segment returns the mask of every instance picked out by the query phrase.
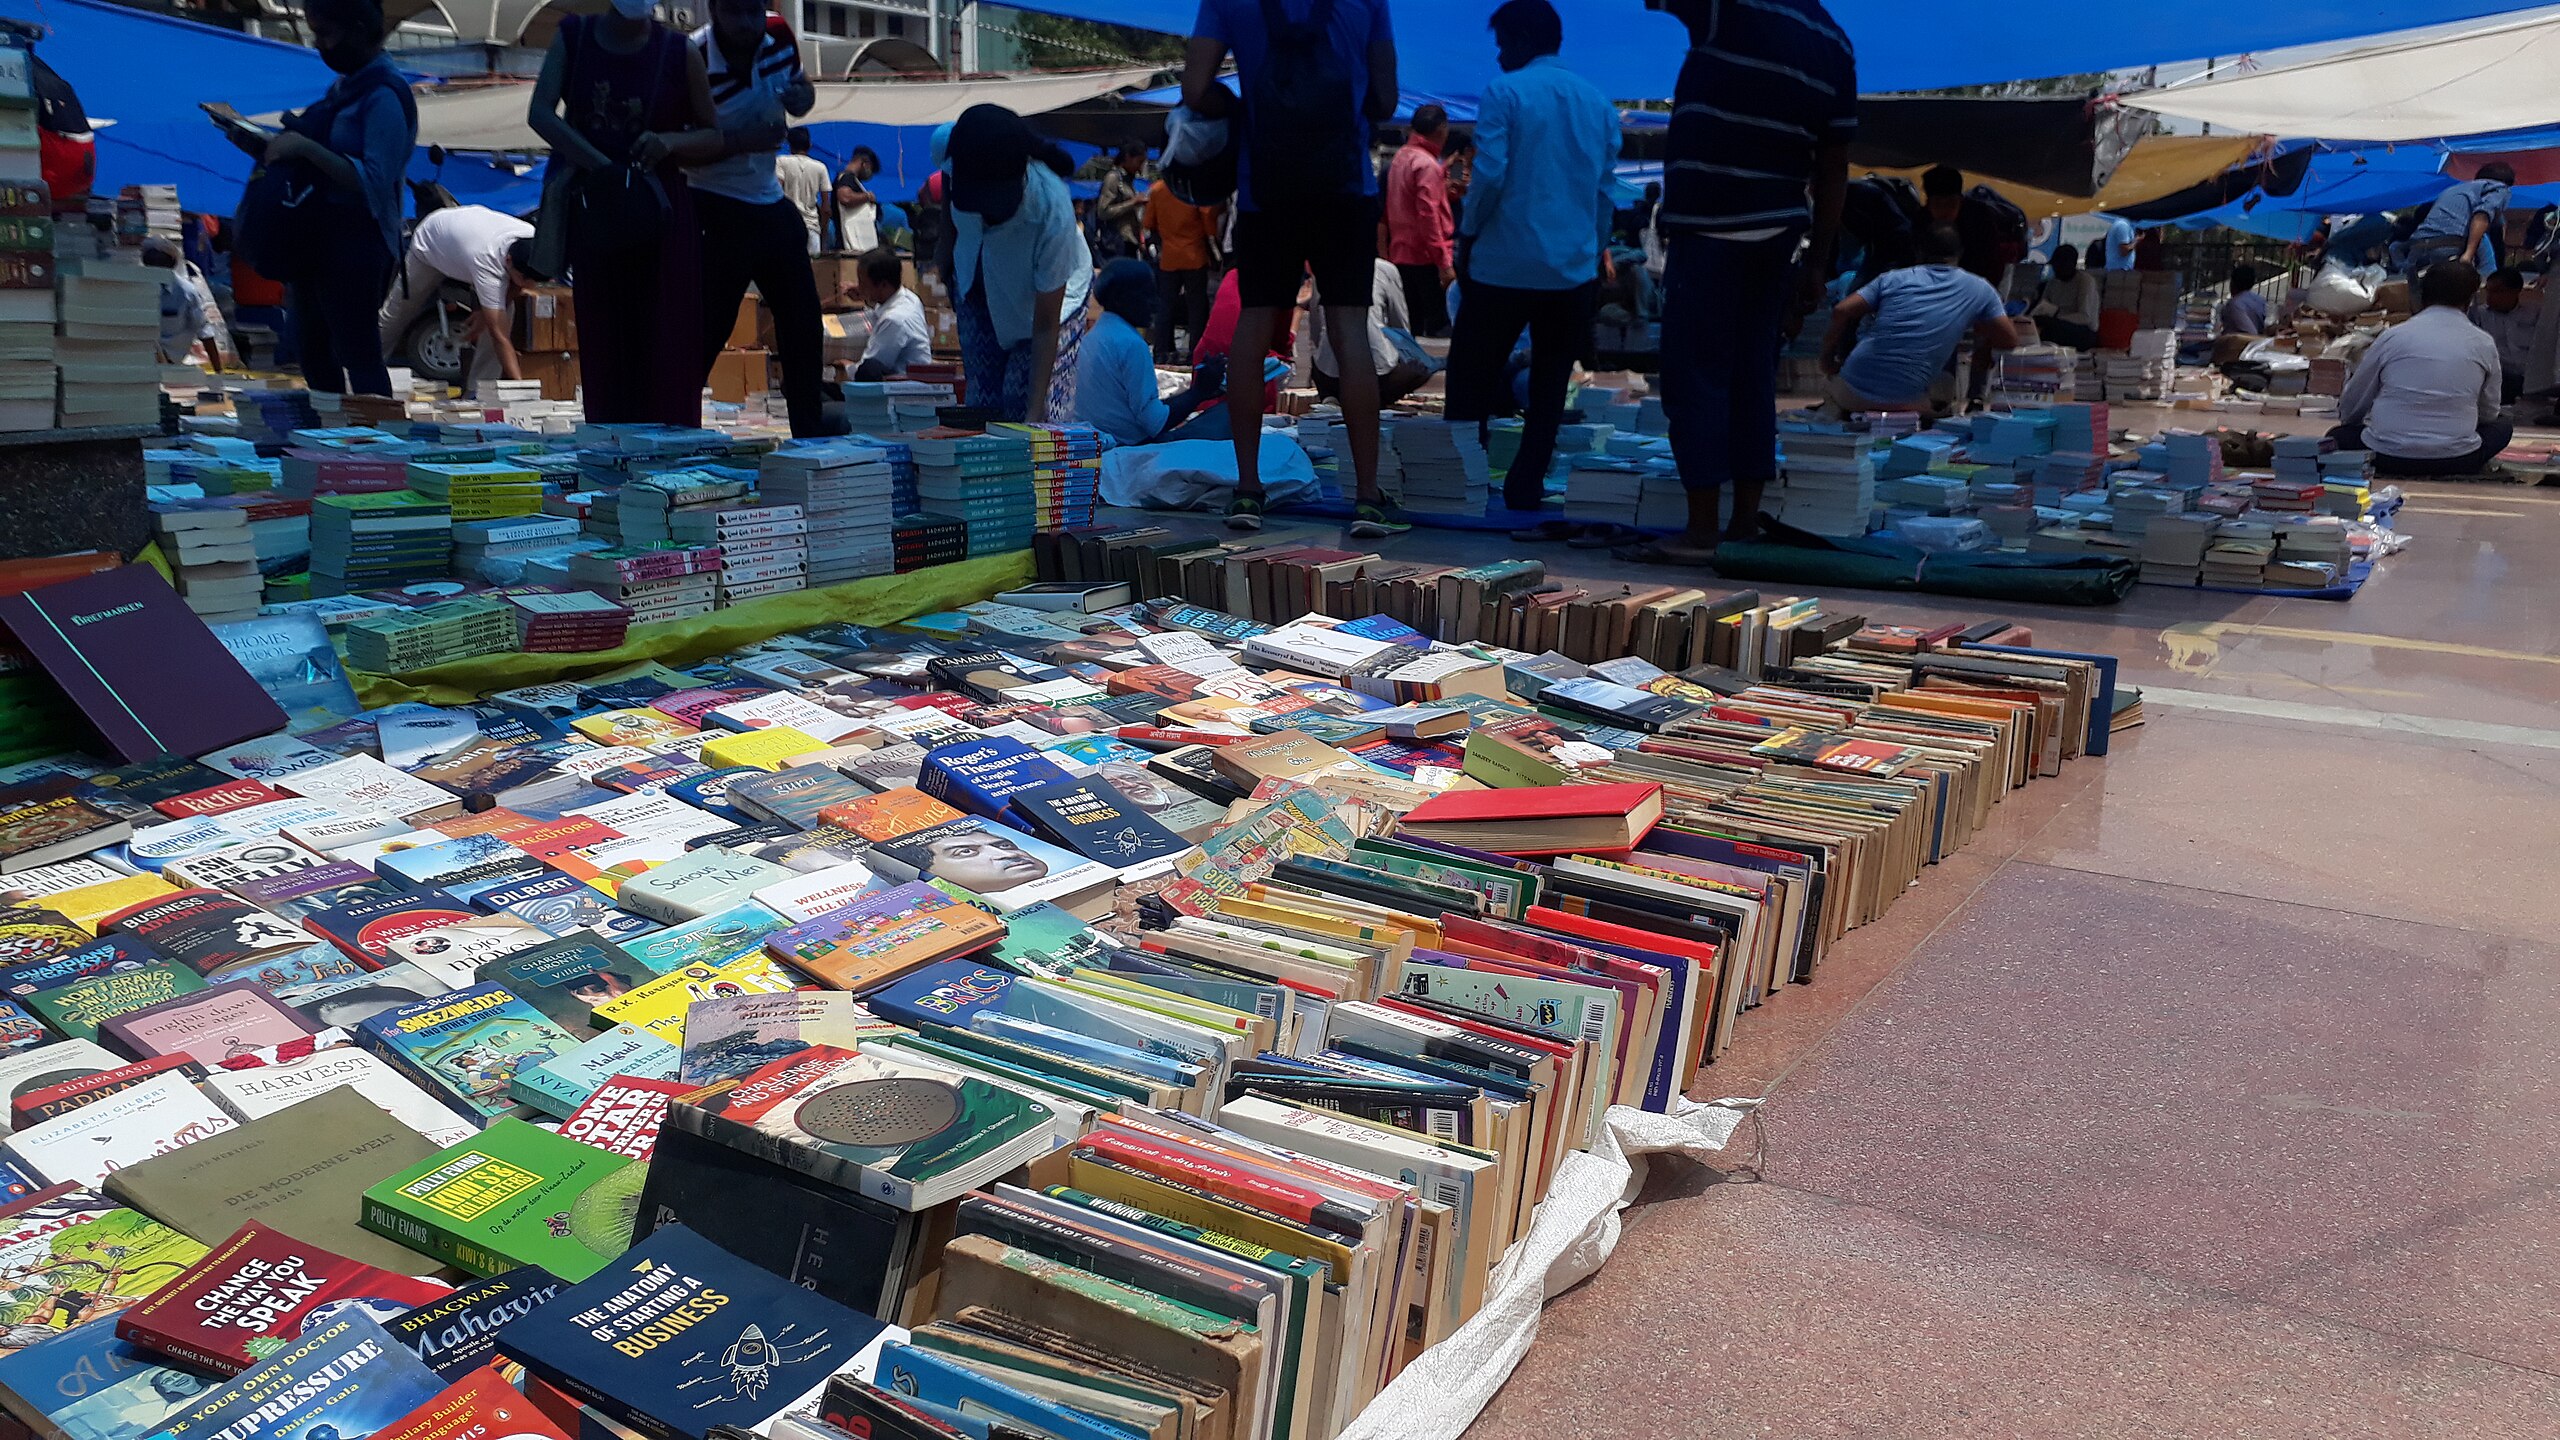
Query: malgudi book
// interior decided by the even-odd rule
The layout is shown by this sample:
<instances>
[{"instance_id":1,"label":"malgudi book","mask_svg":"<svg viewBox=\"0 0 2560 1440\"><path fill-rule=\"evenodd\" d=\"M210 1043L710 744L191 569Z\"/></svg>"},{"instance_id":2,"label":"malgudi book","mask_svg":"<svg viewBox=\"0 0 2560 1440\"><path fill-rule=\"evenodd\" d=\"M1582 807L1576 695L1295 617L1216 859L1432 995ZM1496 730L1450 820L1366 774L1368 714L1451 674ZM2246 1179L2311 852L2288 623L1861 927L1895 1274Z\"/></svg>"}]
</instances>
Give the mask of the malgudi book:
<instances>
[{"instance_id":1,"label":"malgudi book","mask_svg":"<svg viewBox=\"0 0 2560 1440\"><path fill-rule=\"evenodd\" d=\"M854 1360L885 1328L879 1320L793 1285L728 1253L680 1225L660 1229L613 1262L500 1333L499 1351L525 1364L531 1375L577 1398L609 1419L658 1440L707 1440L716 1425L752 1427Z\"/></svg>"},{"instance_id":2,"label":"malgudi book","mask_svg":"<svg viewBox=\"0 0 2560 1440\"><path fill-rule=\"evenodd\" d=\"M406 1309L440 1297L448 1287L354 1261L252 1220L153 1295L120 1313L116 1322L119 1335L157 1353L220 1375L234 1375L287 1349L312 1321L332 1313Z\"/></svg>"},{"instance_id":3,"label":"malgudi book","mask_svg":"<svg viewBox=\"0 0 2560 1440\"><path fill-rule=\"evenodd\" d=\"M546 1114L565 1119L605 1081L623 1075L673 1079L678 1071L678 1046L638 1026L616 1025L573 1049L532 1066L519 1068L510 1079L508 1093L511 1098Z\"/></svg>"},{"instance_id":4,"label":"malgudi book","mask_svg":"<svg viewBox=\"0 0 2560 1440\"><path fill-rule=\"evenodd\" d=\"M386 1178L365 1190L360 1222L367 1228L444 1262L485 1277L530 1264L573 1281L593 1274L627 1246L645 1169L628 1159L508 1116L495 1121L478 1135Z\"/></svg>"}]
</instances>

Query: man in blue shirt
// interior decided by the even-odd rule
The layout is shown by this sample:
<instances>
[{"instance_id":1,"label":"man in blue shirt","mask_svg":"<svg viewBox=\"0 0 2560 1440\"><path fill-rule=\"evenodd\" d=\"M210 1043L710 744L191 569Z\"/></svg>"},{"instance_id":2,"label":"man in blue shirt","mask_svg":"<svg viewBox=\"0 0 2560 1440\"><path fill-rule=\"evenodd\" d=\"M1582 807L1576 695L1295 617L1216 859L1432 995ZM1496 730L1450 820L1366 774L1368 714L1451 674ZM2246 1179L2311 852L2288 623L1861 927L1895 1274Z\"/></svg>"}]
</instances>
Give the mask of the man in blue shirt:
<instances>
[{"instance_id":1,"label":"man in blue shirt","mask_svg":"<svg viewBox=\"0 0 2560 1440\"><path fill-rule=\"evenodd\" d=\"M2103 268L2112 271L2129 271L2135 268L2135 254L2138 238L2135 228L2129 221L2120 218L2111 220L2103 239Z\"/></svg>"},{"instance_id":2,"label":"man in blue shirt","mask_svg":"<svg viewBox=\"0 0 2560 1440\"><path fill-rule=\"evenodd\" d=\"M2514 169L2504 162L2494 161L2481 165L2473 180L2456 184L2440 194L2409 238L2407 273L2414 283L2428 266L2447 259L2458 259L2485 272L2495 267L2493 232L2504 218L2515 179Z\"/></svg>"},{"instance_id":3,"label":"man in blue shirt","mask_svg":"<svg viewBox=\"0 0 2560 1440\"><path fill-rule=\"evenodd\" d=\"M1853 48L1818 0L1660 0L1688 29L1691 47L1677 79L1666 145L1666 193L1655 221L1667 250L1663 296L1661 382L1672 446L1687 493L1690 517L1683 536L1638 551L1640 559L1681 565L1706 562L1720 539L1719 495L1728 481L1733 485L1731 539L1753 535L1765 486L1775 473L1777 353L1785 334L1820 300L1822 266L1793 267L1797 247L1810 233L1810 255L1827 258L1833 250L1847 182L1847 148L1856 131L1858 85Z\"/></svg>"},{"instance_id":4,"label":"man in blue shirt","mask_svg":"<svg viewBox=\"0 0 2560 1440\"><path fill-rule=\"evenodd\" d=\"M1573 363L1588 352L1596 292L1615 211L1611 168L1618 152L1620 121L1605 94L1556 60L1563 41L1561 19L1549 0L1509 0L1490 17L1503 73L1485 85L1479 104L1473 179L1461 220L1458 261L1462 301L1450 349L1448 419L1481 422L1501 408L1502 368L1525 328L1530 335L1531 359L1522 443L1506 478L1505 503L1516 512L1539 509Z\"/></svg>"},{"instance_id":5,"label":"man in blue shirt","mask_svg":"<svg viewBox=\"0 0 2560 1440\"><path fill-rule=\"evenodd\" d=\"M1826 396L1827 408L1840 415L1889 409L1944 413L1955 399L1955 382L1947 366L1958 343L1971 331L1979 344L1994 349L2014 348L2019 337L1998 293L1987 281L1960 268L1961 242L1951 227L1937 226L1923 233L1920 242L1921 264L1883 274L1835 306L1820 353L1823 372L1832 377Z\"/></svg>"},{"instance_id":6,"label":"man in blue shirt","mask_svg":"<svg viewBox=\"0 0 2560 1440\"><path fill-rule=\"evenodd\" d=\"M1195 408L1217 394L1224 361L1212 360L1190 388L1169 399L1159 397L1149 333L1158 299L1154 271L1142 259L1123 257L1106 264L1094 283L1094 293L1103 310L1082 344L1075 392L1076 420L1097 426L1116 445L1135 445L1163 439L1230 439L1226 406L1212 412L1190 427L1176 430Z\"/></svg>"},{"instance_id":7,"label":"man in blue shirt","mask_svg":"<svg viewBox=\"0 0 2560 1440\"><path fill-rule=\"evenodd\" d=\"M1239 169L1232 251L1242 307L1229 353L1250 356L1267 354L1311 269L1329 334L1364 333L1377 247L1377 177L1368 151L1372 127L1394 115L1398 93L1395 50L1386 0L1272 0L1269 10L1280 22L1276 33L1267 26L1264 0L1202 0L1186 53L1182 86L1184 107L1208 119L1227 119L1239 126ZM1375 375L1367 366L1345 366L1341 399L1356 488L1352 536L1375 539L1410 527L1377 487L1379 401ZM1259 529L1263 505L1258 453L1263 387L1246 383L1231 393L1239 481L1226 518L1234 529ZM1218 72L1233 55L1240 98L1221 83Z\"/></svg>"}]
</instances>

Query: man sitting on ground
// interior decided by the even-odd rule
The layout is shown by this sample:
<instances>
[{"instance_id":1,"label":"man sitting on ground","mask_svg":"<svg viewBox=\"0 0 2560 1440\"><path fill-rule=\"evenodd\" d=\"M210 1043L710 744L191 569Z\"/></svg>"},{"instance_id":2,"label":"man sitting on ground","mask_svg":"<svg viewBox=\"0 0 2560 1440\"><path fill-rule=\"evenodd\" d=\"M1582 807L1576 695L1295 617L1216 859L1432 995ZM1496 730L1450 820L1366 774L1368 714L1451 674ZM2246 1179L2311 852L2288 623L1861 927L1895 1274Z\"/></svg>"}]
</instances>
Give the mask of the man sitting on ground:
<instances>
[{"instance_id":1,"label":"man sitting on ground","mask_svg":"<svg viewBox=\"0 0 2560 1440\"><path fill-rule=\"evenodd\" d=\"M869 334L864 355L853 376L858 381L876 381L906 373L915 366L932 360L930 333L920 299L903 286L904 263L896 251L883 247L861 256L857 281L848 293L869 307Z\"/></svg>"},{"instance_id":2,"label":"man sitting on ground","mask_svg":"<svg viewBox=\"0 0 2560 1440\"><path fill-rule=\"evenodd\" d=\"M1869 411L1912 410L1941 416L1951 410L1958 396L1950 363L1959 342L1970 332L1978 345L2007 350L2019 343L2016 327L1990 283L1958 266L1961 244L1953 227L1938 225L1925 231L1919 241L1920 264L1881 275L1836 305L1821 350L1828 412L1840 416Z\"/></svg>"},{"instance_id":3,"label":"man sitting on ground","mask_svg":"<svg viewBox=\"0 0 2560 1440\"><path fill-rule=\"evenodd\" d=\"M2257 337L2267 333L2268 309L2265 298L2254 290L2261 277L2255 266L2247 262L2234 265L2229 277L2227 298L2215 311L2216 324L2222 334Z\"/></svg>"},{"instance_id":4,"label":"man sitting on ground","mask_svg":"<svg viewBox=\"0 0 2560 1440\"><path fill-rule=\"evenodd\" d=\"M2487 474L2513 435L2513 425L2500 418L2502 371L2496 343L2464 313L2480 286L2479 271L2464 260L2441 260L2429 266L2418 284L2420 311L2409 320L2384 331L2363 354L2340 401L2341 424L2330 433L2340 448L2370 450L2378 473L2404 477Z\"/></svg>"},{"instance_id":5,"label":"man sitting on ground","mask_svg":"<svg viewBox=\"0 0 2560 1440\"><path fill-rule=\"evenodd\" d=\"M2100 292L2095 276L2080 267L2078 250L2065 243L2054 250L2050 273L2039 288L2037 299L2029 313L2043 339L2079 350L2094 350L2101 345L2097 325L2100 307Z\"/></svg>"},{"instance_id":6,"label":"man sitting on ground","mask_svg":"<svg viewBox=\"0 0 2560 1440\"><path fill-rule=\"evenodd\" d=\"M1190 387L1171 398L1160 397L1149 338L1158 298L1154 272L1143 260L1125 256L1104 266L1092 288L1103 312L1086 337L1080 352L1075 395L1077 420L1097 427L1119 445L1133 445L1183 439L1232 440L1232 420L1223 405L1185 425L1194 410L1223 391L1224 360L1213 360L1201 368Z\"/></svg>"},{"instance_id":7,"label":"man sitting on ground","mask_svg":"<svg viewBox=\"0 0 2560 1440\"><path fill-rule=\"evenodd\" d=\"M2501 399L2510 406L2521 398L2541 310L2523 307L2524 277L2520 270L2507 266L2487 275L2478 300L2471 306L2469 319L2496 342L2501 368Z\"/></svg>"}]
</instances>

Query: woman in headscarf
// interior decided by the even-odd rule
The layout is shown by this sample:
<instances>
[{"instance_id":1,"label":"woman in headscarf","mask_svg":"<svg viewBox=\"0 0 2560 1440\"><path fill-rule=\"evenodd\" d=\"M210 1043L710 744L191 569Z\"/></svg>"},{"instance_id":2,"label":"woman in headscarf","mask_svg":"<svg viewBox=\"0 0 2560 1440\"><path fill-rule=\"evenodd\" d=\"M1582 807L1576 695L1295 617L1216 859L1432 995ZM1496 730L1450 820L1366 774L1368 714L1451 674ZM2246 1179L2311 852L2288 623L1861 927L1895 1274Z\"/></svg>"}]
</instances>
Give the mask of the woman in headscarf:
<instances>
[{"instance_id":1,"label":"woman in headscarf","mask_svg":"<svg viewBox=\"0 0 2560 1440\"><path fill-rule=\"evenodd\" d=\"M1154 271L1141 259L1121 257L1104 266L1093 288L1103 314L1095 320L1082 348L1075 394L1075 419L1095 426L1120 445L1142 444L1161 439L1231 440L1231 422L1222 406L1185 425L1195 409L1223 392L1224 360L1213 360L1196 374L1192 386L1169 399L1159 397L1149 335L1159 298Z\"/></svg>"},{"instance_id":2,"label":"woman in headscarf","mask_svg":"<svg viewBox=\"0 0 2560 1440\"><path fill-rule=\"evenodd\" d=\"M953 123L948 168L953 240L951 287L964 361L968 404L1006 420L1042 422L1071 416L1078 350L1087 328L1086 310L1093 266L1064 177L1073 167L1055 145L1039 140L1018 114L997 105L977 105Z\"/></svg>"}]
</instances>

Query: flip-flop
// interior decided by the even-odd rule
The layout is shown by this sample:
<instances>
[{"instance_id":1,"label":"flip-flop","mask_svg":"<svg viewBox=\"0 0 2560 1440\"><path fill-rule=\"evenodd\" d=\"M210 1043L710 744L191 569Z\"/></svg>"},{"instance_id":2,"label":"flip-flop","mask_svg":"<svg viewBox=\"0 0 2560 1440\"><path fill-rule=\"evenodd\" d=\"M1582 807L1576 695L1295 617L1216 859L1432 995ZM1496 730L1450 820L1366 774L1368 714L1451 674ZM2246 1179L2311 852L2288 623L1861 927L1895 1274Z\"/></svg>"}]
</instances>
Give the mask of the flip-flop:
<instances>
[{"instance_id":1,"label":"flip-flop","mask_svg":"<svg viewBox=\"0 0 2560 1440\"><path fill-rule=\"evenodd\" d=\"M1509 538L1520 543L1551 543L1571 541L1584 527L1576 523L1563 520L1546 520L1528 528L1512 531Z\"/></svg>"},{"instance_id":2,"label":"flip-flop","mask_svg":"<svg viewBox=\"0 0 2560 1440\"><path fill-rule=\"evenodd\" d=\"M1583 550L1605 550L1638 543L1645 538L1643 533L1630 526L1615 524L1591 524L1565 542L1572 548Z\"/></svg>"},{"instance_id":3,"label":"flip-flop","mask_svg":"<svg viewBox=\"0 0 2560 1440\"><path fill-rule=\"evenodd\" d=\"M1632 546L1622 547L1612 552L1615 558L1641 564L1681 566L1695 568L1712 567L1714 551L1693 551L1668 540L1655 540Z\"/></svg>"}]
</instances>

